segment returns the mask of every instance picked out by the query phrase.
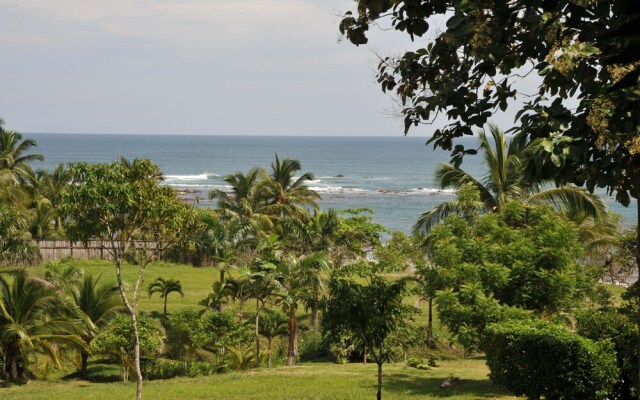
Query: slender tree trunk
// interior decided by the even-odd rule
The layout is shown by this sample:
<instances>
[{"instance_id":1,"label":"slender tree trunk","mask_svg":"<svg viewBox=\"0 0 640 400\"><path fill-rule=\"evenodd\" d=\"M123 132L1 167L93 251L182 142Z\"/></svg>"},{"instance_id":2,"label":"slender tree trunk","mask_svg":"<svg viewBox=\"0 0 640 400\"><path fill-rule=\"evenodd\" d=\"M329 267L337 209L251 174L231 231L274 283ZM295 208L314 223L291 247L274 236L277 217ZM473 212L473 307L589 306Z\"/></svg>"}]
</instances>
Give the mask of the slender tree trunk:
<instances>
[{"instance_id":1,"label":"slender tree trunk","mask_svg":"<svg viewBox=\"0 0 640 400\"><path fill-rule=\"evenodd\" d=\"M631 177L635 191L637 216L636 237L636 265L638 277L636 284L638 286L640 279L640 156L636 155L631 158L631 167L632 175ZM637 386L636 388L638 400L640 400L640 358L639 356L637 367ZM636 300L638 309L636 317L637 319L636 323L640 330L640 296ZM640 341L637 345L636 351L640 354Z\"/></svg>"},{"instance_id":2,"label":"slender tree trunk","mask_svg":"<svg viewBox=\"0 0 640 400\"><path fill-rule=\"evenodd\" d=\"M288 352L286 366L294 366L297 361L298 351L297 347L298 343L298 337L297 339L298 332L298 328L296 314L296 309L292 308L289 312L289 329Z\"/></svg>"},{"instance_id":3,"label":"slender tree trunk","mask_svg":"<svg viewBox=\"0 0 640 400\"><path fill-rule=\"evenodd\" d=\"M378 359L376 363L377 365L378 374L377 395L377 400L381 400L382 398L382 363L381 359Z\"/></svg>"},{"instance_id":4,"label":"slender tree trunk","mask_svg":"<svg viewBox=\"0 0 640 400\"><path fill-rule=\"evenodd\" d=\"M255 324L256 346L256 367L260 367L260 345L259 324L259 311L260 313L259 301L260 300L256 299L256 311Z\"/></svg>"},{"instance_id":5,"label":"slender tree trunk","mask_svg":"<svg viewBox=\"0 0 640 400\"><path fill-rule=\"evenodd\" d=\"M142 400L143 379L141 370L140 349L140 342L138 329L137 324L137 317L134 312L131 316L132 325L134 337L134 364L136 376L136 400Z\"/></svg>"},{"instance_id":6,"label":"slender tree trunk","mask_svg":"<svg viewBox=\"0 0 640 400\"><path fill-rule=\"evenodd\" d=\"M164 315L164 319L168 318L167 317L167 309L168 293L164 295L164 307L163 311Z\"/></svg>"},{"instance_id":7,"label":"slender tree trunk","mask_svg":"<svg viewBox=\"0 0 640 400\"><path fill-rule=\"evenodd\" d=\"M316 301L314 301L311 308L311 321L313 329L313 330L317 332L319 327L319 319L318 306Z\"/></svg>"},{"instance_id":8,"label":"slender tree trunk","mask_svg":"<svg viewBox=\"0 0 640 400\"><path fill-rule=\"evenodd\" d=\"M433 299L431 296L428 300L428 315L427 336L426 341L427 345L431 348L435 348L435 344L433 336Z\"/></svg>"},{"instance_id":9,"label":"slender tree trunk","mask_svg":"<svg viewBox=\"0 0 640 400\"><path fill-rule=\"evenodd\" d=\"M268 339L268 368L271 368L272 366L272 349L271 351L272 343L272 339L270 336Z\"/></svg>"},{"instance_id":10,"label":"slender tree trunk","mask_svg":"<svg viewBox=\"0 0 640 400\"><path fill-rule=\"evenodd\" d=\"M127 298L122 280L121 271L121 263L118 259L114 261L116 268L116 275L121 297L129 314L131 319L134 339L134 363L136 375L136 380L137 384L136 389L136 400L142 400L143 379L141 371L140 360L140 342L137 321L136 311ZM134 304L136 304L135 299L135 294L134 297Z\"/></svg>"},{"instance_id":11,"label":"slender tree trunk","mask_svg":"<svg viewBox=\"0 0 640 400\"><path fill-rule=\"evenodd\" d=\"M363 364L365 364L366 365L368 361L367 356L367 349L366 344L363 344Z\"/></svg>"},{"instance_id":12,"label":"slender tree trunk","mask_svg":"<svg viewBox=\"0 0 640 400\"><path fill-rule=\"evenodd\" d=\"M640 281L640 197L637 201L637 216L636 239L636 266L638 277L638 281ZM638 371L638 375L637 392L638 400L640 400L640 358L639 356L637 365ZM637 306L637 320L636 322L640 331L640 298L636 298ZM636 187L640 189L640 173L636 171ZM637 345L637 354L640 354L640 341ZM636 284L640 284L637 281Z\"/></svg>"},{"instance_id":13,"label":"slender tree trunk","mask_svg":"<svg viewBox=\"0 0 640 400\"><path fill-rule=\"evenodd\" d=\"M220 269L219 272L220 273L219 278L220 283L224 283L225 279L225 271L222 269Z\"/></svg>"}]
</instances>

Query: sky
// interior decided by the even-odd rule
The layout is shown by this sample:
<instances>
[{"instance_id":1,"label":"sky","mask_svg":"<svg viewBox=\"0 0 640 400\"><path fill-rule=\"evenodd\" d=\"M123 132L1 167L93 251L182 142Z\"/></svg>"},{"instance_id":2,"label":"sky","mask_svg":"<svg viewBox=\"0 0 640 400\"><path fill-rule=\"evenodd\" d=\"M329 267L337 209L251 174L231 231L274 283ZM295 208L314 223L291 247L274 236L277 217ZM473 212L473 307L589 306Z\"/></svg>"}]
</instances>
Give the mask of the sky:
<instances>
[{"instance_id":1,"label":"sky","mask_svg":"<svg viewBox=\"0 0 640 400\"><path fill-rule=\"evenodd\" d=\"M356 47L339 36L340 16L355 6L351 0L0 0L0 55L0 116L5 122L5 128L27 133L96 133L278 135L327 135L402 136L403 125L397 106L390 96L383 94L375 80L378 55L395 55L425 43L412 43L406 35L389 30L371 28L369 45ZM435 125L413 129L412 134L427 136L439 126Z\"/></svg>"}]
</instances>

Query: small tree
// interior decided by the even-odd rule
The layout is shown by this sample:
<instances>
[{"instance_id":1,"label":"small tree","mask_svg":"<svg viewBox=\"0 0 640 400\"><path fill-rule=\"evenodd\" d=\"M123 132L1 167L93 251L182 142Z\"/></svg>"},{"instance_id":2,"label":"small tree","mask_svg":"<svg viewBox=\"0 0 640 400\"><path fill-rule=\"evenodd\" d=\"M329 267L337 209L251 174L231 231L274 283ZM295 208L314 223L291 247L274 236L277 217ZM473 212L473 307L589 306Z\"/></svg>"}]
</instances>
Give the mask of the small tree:
<instances>
[{"instance_id":1,"label":"small tree","mask_svg":"<svg viewBox=\"0 0 640 400\"><path fill-rule=\"evenodd\" d=\"M184 298L184 293L181 284L179 280L170 279L166 280L164 278L158 277L155 281L149 284L147 291L150 298L153 293L159 293L160 297L164 299L164 304L163 313L165 320L167 316L167 305L168 295L172 292L177 292Z\"/></svg>"},{"instance_id":2,"label":"small tree","mask_svg":"<svg viewBox=\"0 0 640 400\"><path fill-rule=\"evenodd\" d=\"M92 240L102 240L105 249L115 266L118 286L125 306L130 317L134 342L134 363L137 385L137 400L142 399L142 374L140 366L140 347L137 325L137 308L146 266L164 250L176 243L190 215L189 207L180 202L172 188L161 185L162 176L157 166L147 160L136 159L132 162L123 160L109 164L97 164L91 165L84 163L72 164L71 169L73 183L63 197L62 213L68 218L67 231L69 238L87 243ZM132 255L137 265L138 272L131 297L127 296L121 273L125 260Z\"/></svg>"},{"instance_id":3,"label":"small tree","mask_svg":"<svg viewBox=\"0 0 640 400\"><path fill-rule=\"evenodd\" d=\"M286 315L277 311L267 310L266 309L259 321L259 334L267 339L267 364L268 368L272 368L272 340L278 336L288 335L288 323L289 321Z\"/></svg>"},{"instance_id":4,"label":"small tree","mask_svg":"<svg viewBox=\"0 0 640 400\"><path fill-rule=\"evenodd\" d=\"M136 363L139 359L140 354L147 356L155 355L160 350L162 343L162 338L160 330L151 319L141 316L137 319L136 328L136 335L133 334L132 326L126 314L118 314L107 326L91 343L91 353L106 356L118 360L121 365L121 370L123 381L128 382L129 372L137 368Z\"/></svg>"},{"instance_id":5,"label":"small tree","mask_svg":"<svg viewBox=\"0 0 640 400\"><path fill-rule=\"evenodd\" d=\"M364 285L342 277L334 277L329 284L330 294L325 315L323 321L325 333L340 333L347 332L359 337L367 350L371 351L378 370L377 400L381 400L382 394L382 364L389 359L388 349L384 345L390 335L410 319L413 309L402 303L405 286L404 281L389 282L373 273L367 277L368 284Z\"/></svg>"}]
</instances>

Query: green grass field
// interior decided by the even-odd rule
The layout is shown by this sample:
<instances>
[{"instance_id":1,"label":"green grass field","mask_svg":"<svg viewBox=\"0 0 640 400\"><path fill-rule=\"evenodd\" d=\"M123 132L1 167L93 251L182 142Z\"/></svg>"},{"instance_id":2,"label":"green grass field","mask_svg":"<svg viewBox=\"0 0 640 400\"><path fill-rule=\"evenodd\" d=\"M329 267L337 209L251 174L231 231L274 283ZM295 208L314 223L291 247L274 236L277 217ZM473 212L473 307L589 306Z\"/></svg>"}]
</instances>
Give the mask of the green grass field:
<instances>
[{"instance_id":1,"label":"green grass field","mask_svg":"<svg viewBox=\"0 0 640 400\"><path fill-rule=\"evenodd\" d=\"M282 400L307 399L375 399L376 387L376 365L371 363L366 365L360 364L307 363L294 367L283 367L230 373L208 377L190 378L179 378L168 380L144 381L144 397L151 399L205 399L244 400L259 399ZM391 364L383 366L383 399L515 399L487 379L488 370L482 358L442 361L440 366L426 371L409 368L401 364ZM0 397L13 400L64 399L130 399L135 397L135 383L112 382L108 383L97 383L74 379L51 381L32 381L25 385L0 389ZM450 389L440 389L441 381L452 375L460 378L460 383ZM106 370L117 375L117 367ZM94 371L105 366L98 365L92 367Z\"/></svg>"},{"instance_id":2,"label":"green grass field","mask_svg":"<svg viewBox=\"0 0 640 400\"><path fill-rule=\"evenodd\" d=\"M246 372L236 372L207 377L145 381L145 397L157 399L336 399L373 399L376 391L376 365L355 363L343 365L324 362L320 363L312 362L293 367L263 368ZM491 383L488 378L488 370L483 358L439 360L440 366L426 371L407 367L404 363L388 364L384 366L383 399L437 399L441 398L462 399L513 399L505 391ZM96 364L90 362L90 380L60 377L73 369L52 374L53 379L44 381L31 381L25 385L0 388L0 399L129 399L135 397L135 384L119 382L119 369L118 365ZM190 266L161 263L153 263L147 267L140 304L140 310L155 317L160 317L164 301L156 294L150 298L146 295L146 286L157 277L180 280L185 294L184 299L175 293L169 294L168 313L184 308L194 307L209 293L212 283L218 279L218 270L209 267L195 268ZM73 261L90 274L102 274L102 279L115 282L115 269L109 261ZM450 355L457 353L446 346L448 334L435 315L435 332L441 343L441 351ZM137 266L126 266L123 270L125 282L132 288L137 272ZM450 376L461 378L461 383L450 389L440 389L441 381ZM426 325L425 303L420 303L421 314L416 316L416 324ZM44 271L44 267L28 267L30 274L41 275ZM614 300L619 301L621 288L611 287ZM0 267L0 273L16 269ZM414 304L417 297L407 298L408 303ZM251 312L251 305L246 306L244 312Z\"/></svg>"}]
</instances>

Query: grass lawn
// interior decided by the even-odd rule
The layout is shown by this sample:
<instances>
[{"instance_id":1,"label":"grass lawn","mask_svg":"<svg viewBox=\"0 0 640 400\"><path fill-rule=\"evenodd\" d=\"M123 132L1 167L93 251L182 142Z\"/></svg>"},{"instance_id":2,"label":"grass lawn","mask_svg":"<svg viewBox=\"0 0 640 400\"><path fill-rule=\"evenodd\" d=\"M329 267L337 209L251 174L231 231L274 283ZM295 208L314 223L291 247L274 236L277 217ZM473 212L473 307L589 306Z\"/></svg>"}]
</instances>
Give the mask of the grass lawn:
<instances>
[{"instance_id":1,"label":"grass lawn","mask_svg":"<svg viewBox=\"0 0 640 400\"><path fill-rule=\"evenodd\" d=\"M178 293L171 293L168 297L168 312L189 307L199 307L198 302L206 297L211 290L212 283L218 280L219 274L218 270L210 267L195 268L189 265L161 263L152 263L145 269L143 288L140 300L139 309L147 313L162 313L164 300L156 293L150 299L146 293L147 286L158 277L180 280L185 295L182 299ZM101 281L107 281L116 282L115 268L111 262L98 260L84 261L75 260L70 263L84 269L85 273L95 275L102 274ZM125 265L122 269L124 282L129 288L128 292L132 294L138 270L137 266ZM44 266L35 266L33 267L26 267L29 272L36 275L42 275L44 271ZM15 270L15 267L0 267L0 273L7 270Z\"/></svg>"},{"instance_id":2,"label":"grass lawn","mask_svg":"<svg viewBox=\"0 0 640 400\"><path fill-rule=\"evenodd\" d=\"M307 363L294 367L283 367L231 373L206 377L151 381L144 381L144 397L150 399L206 399L243 400L260 399L281 400L308 399L375 399L377 376L376 364L371 363L367 365L359 364ZM424 371L406 367L402 364L384 364L383 369L383 399L516 399L491 383L487 377L488 371L483 358L442 361L439 367ZM0 389L0 397L14 400L63 399L130 399L135 397L135 383L124 384L120 382L98 383L72 379L64 379L53 381L33 381L26 385ZM452 375L461 379L459 384L449 389L439 389L440 382ZM92 369L96 377L104 379L106 374L98 369L107 368L110 373L117 373L117 369L95 364Z\"/></svg>"}]
</instances>

